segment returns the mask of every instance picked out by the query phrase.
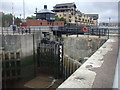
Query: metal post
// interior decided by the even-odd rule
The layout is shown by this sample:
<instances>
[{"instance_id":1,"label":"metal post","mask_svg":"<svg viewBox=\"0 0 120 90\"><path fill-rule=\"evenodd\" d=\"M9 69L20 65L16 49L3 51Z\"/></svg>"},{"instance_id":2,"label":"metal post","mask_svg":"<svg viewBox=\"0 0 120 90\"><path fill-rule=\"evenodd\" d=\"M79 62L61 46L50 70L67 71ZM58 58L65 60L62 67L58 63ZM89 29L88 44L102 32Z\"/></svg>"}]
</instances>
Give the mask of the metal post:
<instances>
[{"instance_id":1,"label":"metal post","mask_svg":"<svg viewBox=\"0 0 120 90\"><path fill-rule=\"evenodd\" d=\"M78 27L77 29L77 38L78 36Z\"/></svg>"},{"instance_id":2,"label":"metal post","mask_svg":"<svg viewBox=\"0 0 120 90\"><path fill-rule=\"evenodd\" d=\"M109 28L108 30L108 40L109 38Z\"/></svg>"},{"instance_id":3,"label":"metal post","mask_svg":"<svg viewBox=\"0 0 120 90\"><path fill-rule=\"evenodd\" d=\"M88 38L90 33L89 29L88 28Z\"/></svg>"},{"instance_id":4,"label":"metal post","mask_svg":"<svg viewBox=\"0 0 120 90\"><path fill-rule=\"evenodd\" d=\"M111 17L109 17L109 25L108 25L110 28L110 23ZM110 29L108 29L108 40L109 38L109 33Z\"/></svg>"},{"instance_id":5,"label":"metal post","mask_svg":"<svg viewBox=\"0 0 120 90\"><path fill-rule=\"evenodd\" d=\"M68 64L69 68L69 77L71 73L70 72L71 68L70 67L70 58L69 61L69 66Z\"/></svg>"},{"instance_id":6,"label":"metal post","mask_svg":"<svg viewBox=\"0 0 120 90\"><path fill-rule=\"evenodd\" d=\"M100 37L100 28L98 28L99 32L99 39Z\"/></svg>"}]
</instances>

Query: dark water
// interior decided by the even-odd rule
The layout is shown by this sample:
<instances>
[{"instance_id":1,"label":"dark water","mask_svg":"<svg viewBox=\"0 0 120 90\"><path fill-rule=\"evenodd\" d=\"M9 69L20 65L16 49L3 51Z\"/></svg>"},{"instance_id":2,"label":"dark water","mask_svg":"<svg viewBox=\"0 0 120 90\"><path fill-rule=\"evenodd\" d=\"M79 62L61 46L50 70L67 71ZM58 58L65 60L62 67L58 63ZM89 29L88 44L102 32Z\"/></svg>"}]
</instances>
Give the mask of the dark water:
<instances>
[{"instance_id":1,"label":"dark water","mask_svg":"<svg viewBox=\"0 0 120 90\"><path fill-rule=\"evenodd\" d=\"M37 66L36 57L31 56L20 60L21 62L21 74L19 78L12 78L12 77L6 80L3 80L3 88L57 88L63 81L63 79L54 79L54 71L50 69L52 68L47 68L47 65L45 69L45 67L40 67L40 70Z\"/></svg>"}]
</instances>

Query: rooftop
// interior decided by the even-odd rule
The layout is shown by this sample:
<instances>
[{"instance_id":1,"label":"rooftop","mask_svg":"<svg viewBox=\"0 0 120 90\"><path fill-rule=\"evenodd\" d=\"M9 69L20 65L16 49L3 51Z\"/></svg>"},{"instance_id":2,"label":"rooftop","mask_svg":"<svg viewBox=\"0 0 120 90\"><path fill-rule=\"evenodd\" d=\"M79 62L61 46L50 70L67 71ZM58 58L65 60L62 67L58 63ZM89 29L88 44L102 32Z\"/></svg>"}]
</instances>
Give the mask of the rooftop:
<instances>
[{"instance_id":1,"label":"rooftop","mask_svg":"<svg viewBox=\"0 0 120 90\"><path fill-rule=\"evenodd\" d=\"M44 9L41 10L36 13L55 13L53 12L52 11L47 9L47 5L44 5Z\"/></svg>"},{"instance_id":2,"label":"rooftop","mask_svg":"<svg viewBox=\"0 0 120 90\"><path fill-rule=\"evenodd\" d=\"M72 3L68 3L56 4L55 7L67 6L75 6L76 7L75 3L74 2Z\"/></svg>"},{"instance_id":3,"label":"rooftop","mask_svg":"<svg viewBox=\"0 0 120 90\"><path fill-rule=\"evenodd\" d=\"M85 14L91 17L95 20L98 19L99 15L97 14Z\"/></svg>"},{"instance_id":4,"label":"rooftop","mask_svg":"<svg viewBox=\"0 0 120 90\"><path fill-rule=\"evenodd\" d=\"M37 12L38 13L55 13L50 10L46 9L45 9L43 9Z\"/></svg>"}]
</instances>

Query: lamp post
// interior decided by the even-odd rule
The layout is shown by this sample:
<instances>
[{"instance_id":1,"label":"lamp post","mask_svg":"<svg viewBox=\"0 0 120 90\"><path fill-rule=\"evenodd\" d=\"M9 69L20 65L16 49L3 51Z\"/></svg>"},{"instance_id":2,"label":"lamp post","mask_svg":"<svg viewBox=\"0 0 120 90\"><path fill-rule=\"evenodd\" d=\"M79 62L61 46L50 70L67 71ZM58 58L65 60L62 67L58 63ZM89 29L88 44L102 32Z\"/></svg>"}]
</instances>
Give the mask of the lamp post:
<instances>
[{"instance_id":1,"label":"lamp post","mask_svg":"<svg viewBox=\"0 0 120 90\"><path fill-rule=\"evenodd\" d=\"M110 27L110 23L111 17L109 17L109 25Z\"/></svg>"},{"instance_id":2,"label":"lamp post","mask_svg":"<svg viewBox=\"0 0 120 90\"><path fill-rule=\"evenodd\" d=\"M110 27L110 23L111 17L109 17L109 25L108 26ZM109 34L110 28L108 30L108 40L109 38Z\"/></svg>"}]
</instances>

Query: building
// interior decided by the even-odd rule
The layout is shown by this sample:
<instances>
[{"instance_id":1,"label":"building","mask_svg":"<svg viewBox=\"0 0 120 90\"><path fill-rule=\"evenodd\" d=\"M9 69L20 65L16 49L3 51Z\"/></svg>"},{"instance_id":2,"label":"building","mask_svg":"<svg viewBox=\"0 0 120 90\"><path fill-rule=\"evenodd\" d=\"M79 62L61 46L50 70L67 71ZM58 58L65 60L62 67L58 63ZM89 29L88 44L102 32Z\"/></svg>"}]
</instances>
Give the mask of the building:
<instances>
[{"instance_id":1,"label":"building","mask_svg":"<svg viewBox=\"0 0 120 90\"><path fill-rule=\"evenodd\" d=\"M55 21L51 22L53 21L41 20L26 20L26 24L28 27L33 26L64 26L64 21Z\"/></svg>"},{"instance_id":2,"label":"building","mask_svg":"<svg viewBox=\"0 0 120 90\"><path fill-rule=\"evenodd\" d=\"M103 22L99 23L99 26L105 26L114 27L118 27L118 23L108 23Z\"/></svg>"},{"instance_id":3,"label":"building","mask_svg":"<svg viewBox=\"0 0 120 90\"><path fill-rule=\"evenodd\" d=\"M90 19L90 21L87 21L92 25L98 25L98 18L99 18L98 14L86 14Z\"/></svg>"},{"instance_id":4,"label":"building","mask_svg":"<svg viewBox=\"0 0 120 90\"><path fill-rule=\"evenodd\" d=\"M37 8L36 10L36 14L35 12L36 16L36 19L40 20L38 19L42 20L53 21L55 21L55 15L53 11L52 13L52 11L47 9L47 5L44 5L44 9L41 10L37 12Z\"/></svg>"},{"instance_id":5,"label":"building","mask_svg":"<svg viewBox=\"0 0 120 90\"><path fill-rule=\"evenodd\" d=\"M47 9L47 5L44 5L44 9L41 10L37 12L37 8L35 13L36 15L36 19L34 20L26 20L26 26L28 27L32 27L32 26L36 27L36 26L40 27L49 26L64 26L64 21L55 21L55 13L50 10Z\"/></svg>"},{"instance_id":6,"label":"building","mask_svg":"<svg viewBox=\"0 0 120 90\"><path fill-rule=\"evenodd\" d=\"M74 16L76 11L76 7L75 3L65 3L63 4L57 4L53 7L53 9L54 7L53 12L55 12L56 15L61 18L62 17L64 17L66 19L67 23L75 23L75 17Z\"/></svg>"},{"instance_id":7,"label":"building","mask_svg":"<svg viewBox=\"0 0 120 90\"><path fill-rule=\"evenodd\" d=\"M51 11L55 12L56 16L60 17L61 19L61 17L65 18L67 23L76 23L80 25L84 25L95 26L98 24L98 14L85 14L81 12L78 10L75 9L77 8L75 4L76 3L64 3L62 4L57 4L52 8L55 8Z\"/></svg>"}]
</instances>

